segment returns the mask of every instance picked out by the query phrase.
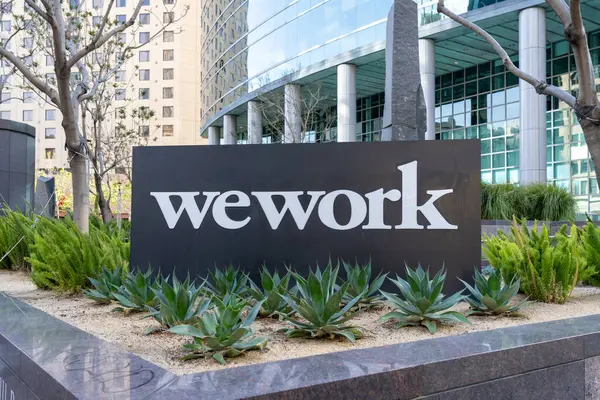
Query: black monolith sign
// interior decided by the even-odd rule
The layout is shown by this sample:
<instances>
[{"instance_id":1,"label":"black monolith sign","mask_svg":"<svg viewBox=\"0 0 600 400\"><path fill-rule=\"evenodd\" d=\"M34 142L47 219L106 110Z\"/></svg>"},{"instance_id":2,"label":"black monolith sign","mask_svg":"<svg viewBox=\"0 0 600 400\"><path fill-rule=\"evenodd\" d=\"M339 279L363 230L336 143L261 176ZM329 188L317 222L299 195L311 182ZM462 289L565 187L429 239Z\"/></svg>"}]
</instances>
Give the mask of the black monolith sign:
<instances>
[{"instance_id":1,"label":"black monolith sign","mask_svg":"<svg viewBox=\"0 0 600 400\"><path fill-rule=\"evenodd\" d=\"M175 269L178 276L197 275L205 276L209 269L234 264L253 274L265 263L272 268L284 269L284 263L303 271L309 266L324 265L329 258L363 262L371 260L374 269L402 273L405 263L430 265L435 271L444 264L449 270L447 287L460 287L455 277L467 278L480 260L480 158L478 141L416 141L404 142L220 146L142 147L134 148L131 251L131 262L134 267L159 269L166 274Z\"/></svg>"}]
</instances>

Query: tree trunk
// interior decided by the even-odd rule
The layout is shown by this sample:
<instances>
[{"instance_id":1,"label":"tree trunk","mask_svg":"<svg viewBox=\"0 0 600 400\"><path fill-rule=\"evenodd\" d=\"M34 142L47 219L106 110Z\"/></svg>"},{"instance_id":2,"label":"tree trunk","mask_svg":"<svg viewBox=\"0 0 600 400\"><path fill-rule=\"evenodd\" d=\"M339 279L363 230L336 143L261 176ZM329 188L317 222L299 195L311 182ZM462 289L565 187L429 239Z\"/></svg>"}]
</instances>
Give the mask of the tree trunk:
<instances>
[{"instance_id":1,"label":"tree trunk","mask_svg":"<svg viewBox=\"0 0 600 400\"><path fill-rule=\"evenodd\" d=\"M89 232L89 187L87 162L85 157L80 155L69 152L69 156L71 159L70 164L72 176L73 204L73 216L74 222L82 232L87 233Z\"/></svg>"},{"instance_id":2,"label":"tree trunk","mask_svg":"<svg viewBox=\"0 0 600 400\"><path fill-rule=\"evenodd\" d=\"M580 124L584 133L585 140L591 157L594 168L596 172L596 180L600 189L600 124L590 120L582 119L580 122ZM598 113L594 113L596 118L600 118L600 107Z\"/></svg>"},{"instance_id":3,"label":"tree trunk","mask_svg":"<svg viewBox=\"0 0 600 400\"><path fill-rule=\"evenodd\" d=\"M113 218L109 203L106 199L103 191L102 182L102 177L98 173L94 172L94 177L98 207L99 207L102 219L104 223L110 222Z\"/></svg>"}]
</instances>

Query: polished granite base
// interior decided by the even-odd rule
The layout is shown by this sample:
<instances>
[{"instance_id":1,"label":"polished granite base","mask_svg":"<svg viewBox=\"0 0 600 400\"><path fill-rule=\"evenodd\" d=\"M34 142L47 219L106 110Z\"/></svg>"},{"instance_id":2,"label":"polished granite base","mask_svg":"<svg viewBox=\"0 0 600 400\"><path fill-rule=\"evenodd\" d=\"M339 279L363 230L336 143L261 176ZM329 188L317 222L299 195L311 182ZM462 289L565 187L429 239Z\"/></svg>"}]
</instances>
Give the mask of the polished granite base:
<instances>
[{"instance_id":1,"label":"polished granite base","mask_svg":"<svg viewBox=\"0 0 600 400\"><path fill-rule=\"evenodd\" d=\"M28 305L0 293L0 396L1 400L58 399L261 399L526 399L600 399L600 315L466 334L374 348L354 350L188 375L179 377L116 346L99 339Z\"/></svg>"}]
</instances>

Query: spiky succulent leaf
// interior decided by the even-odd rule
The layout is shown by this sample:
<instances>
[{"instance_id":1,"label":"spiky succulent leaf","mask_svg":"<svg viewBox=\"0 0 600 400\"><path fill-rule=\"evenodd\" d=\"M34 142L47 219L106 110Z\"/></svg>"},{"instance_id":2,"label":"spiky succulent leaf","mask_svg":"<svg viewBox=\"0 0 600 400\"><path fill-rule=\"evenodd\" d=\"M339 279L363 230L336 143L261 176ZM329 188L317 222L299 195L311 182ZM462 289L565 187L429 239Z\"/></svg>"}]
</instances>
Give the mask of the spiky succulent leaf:
<instances>
[{"instance_id":1,"label":"spiky succulent leaf","mask_svg":"<svg viewBox=\"0 0 600 400\"><path fill-rule=\"evenodd\" d=\"M151 288L158 299L159 303L158 308L147 306L146 307L150 312L152 317L164 327L169 328L177 325L186 324L193 324L199 316L205 312L209 307L211 303L210 299L206 298L201 301L197 301L202 292L202 287L196 287L195 283L190 281L189 276L181 283L174 274L172 279L174 283L170 284L167 280L162 281L158 289Z\"/></svg>"},{"instance_id":2,"label":"spiky succulent leaf","mask_svg":"<svg viewBox=\"0 0 600 400\"><path fill-rule=\"evenodd\" d=\"M475 267L473 279L474 287L461 280L470 293L470 297L466 299L470 306L469 315L483 315L487 314L492 315L507 314L516 313L526 303L525 301L512 305L508 305L514 296L519 292L520 280L514 278L507 284L503 279L500 268L491 271L488 276L485 276Z\"/></svg>"},{"instance_id":3,"label":"spiky succulent leaf","mask_svg":"<svg viewBox=\"0 0 600 400\"><path fill-rule=\"evenodd\" d=\"M430 333L435 333L437 329L436 322L470 323L465 316L455 311L448 310L462 300L468 299L460 291L447 298L442 293L443 286L446 276L444 268L440 269L431 280L429 270L425 270L419 265L415 271L406 266L406 280L397 276L396 280L389 278L398 288L400 297L388 292L380 291L394 309L394 311L386 314L379 319L380 321L397 320L397 327L422 325L426 327Z\"/></svg>"},{"instance_id":4,"label":"spiky succulent leaf","mask_svg":"<svg viewBox=\"0 0 600 400\"><path fill-rule=\"evenodd\" d=\"M119 267L112 269L103 267L98 279L88 278L94 289L82 290L85 296L101 304L109 304L114 299L114 294L118 292L118 288L122 285L123 269Z\"/></svg>"},{"instance_id":5,"label":"spiky succulent leaf","mask_svg":"<svg viewBox=\"0 0 600 400\"><path fill-rule=\"evenodd\" d=\"M216 268L214 272L209 272L209 278L205 280L205 289L208 295L219 297L223 297L229 294L236 295L242 297L247 296L249 277L238 268L235 268L231 265L224 270Z\"/></svg>"},{"instance_id":6,"label":"spiky succulent leaf","mask_svg":"<svg viewBox=\"0 0 600 400\"><path fill-rule=\"evenodd\" d=\"M289 314L284 318L292 327L280 329L289 337L307 337L314 338L325 337L329 338L344 337L352 341L363 336L360 328L344 324L354 315L350 311L360 300L364 293L362 292L352 298L344 305L343 299L348 291L349 283L345 283L340 286L336 283L339 269L339 265L334 268L330 262L322 272L318 266L314 271L310 270L307 278L303 277L298 273L289 271L297 282L297 293L289 292L283 296L284 300L293 311L306 321L300 321Z\"/></svg>"},{"instance_id":7,"label":"spiky succulent leaf","mask_svg":"<svg viewBox=\"0 0 600 400\"><path fill-rule=\"evenodd\" d=\"M271 274L264 265L261 274L261 283L262 289L257 286L251 279L249 282L250 286L247 293L256 301L264 301L258 316L265 317L277 317L282 318L282 316L292 312L292 308L287 304L283 297L288 290L295 293L296 288L288 288L291 276L289 272L282 277L279 276L278 271Z\"/></svg>"},{"instance_id":8,"label":"spiky succulent leaf","mask_svg":"<svg viewBox=\"0 0 600 400\"><path fill-rule=\"evenodd\" d=\"M247 312L247 316L243 317L243 313L247 306L247 302L236 295L230 294L221 299L213 298L214 308L198 316L195 325L180 325L169 328L169 332L194 337L194 344L185 346L184 349L193 352L181 358L185 360L211 355L215 360L224 363L224 358L238 356L249 350L259 350L266 347L268 341L261 337L253 337L252 324L255 320L262 306L264 300L256 302Z\"/></svg>"},{"instance_id":9,"label":"spiky succulent leaf","mask_svg":"<svg viewBox=\"0 0 600 400\"><path fill-rule=\"evenodd\" d=\"M160 277L154 278L152 269L149 269L145 272L138 271L134 273L132 272L128 274L118 292L114 294L115 299L122 307L115 308L115 311L123 311L127 308L129 312L138 312L147 310L147 307L157 308L159 304L159 300L154 290L159 290L162 280Z\"/></svg>"},{"instance_id":10,"label":"spiky succulent leaf","mask_svg":"<svg viewBox=\"0 0 600 400\"><path fill-rule=\"evenodd\" d=\"M366 309L380 305L383 299L379 292L380 289L387 276L387 273L382 275L381 273L372 280L371 271L371 264L370 262L362 266L358 264L352 265L344 262L343 264L346 274L346 280L349 285L343 297L342 302L346 304L354 298L360 295L358 294L364 293L360 298L356 306L359 309Z\"/></svg>"}]
</instances>

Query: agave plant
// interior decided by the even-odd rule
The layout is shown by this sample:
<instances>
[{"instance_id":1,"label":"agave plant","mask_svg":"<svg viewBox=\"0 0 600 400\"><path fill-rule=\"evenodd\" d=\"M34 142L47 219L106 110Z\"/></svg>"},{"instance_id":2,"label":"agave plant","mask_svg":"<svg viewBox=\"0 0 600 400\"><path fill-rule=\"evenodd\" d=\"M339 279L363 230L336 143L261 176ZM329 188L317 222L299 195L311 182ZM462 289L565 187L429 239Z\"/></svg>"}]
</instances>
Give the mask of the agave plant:
<instances>
[{"instance_id":1,"label":"agave plant","mask_svg":"<svg viewBox=\"0 0 600 400\"><path fill-rule=\"evenodd\" d=\"M342 304L348 304L354 298L363 293L355 307L359 309L367 309L381 304L383 299L379 291L388 274L380 274L371 281L371 264L370 262L363 266L356 264L353 266L347 263L342 263L345 269L348 286L347 290L342 299Z\"/></svg>"},{"instance_id":2,"label":"agave plant","mask_svg":"<svg viewBox=\"0 0 600 400\"><path fill-rule=\"evenodd\" d=\"M470 307L468 315L487 315L510 314L516 313L527 301L523 301L513 305L509 305L510 300L518 293L520 284L520 279L514 280L507 284L503 282L501 271L499 269L490 271L487 278L475 267L474 276L474 287L461 280L472 295L464 299L469 303Z\"/></svg>"},{"instance_id":3,"label":"agave plant","mask_svg":"<svg viewBox=\"0 0 600 400\"><path fill-rule=\"evenodd\" d=\"M442 291L446 275L443 268L430 280L429 270L424 271L420 264L415 271L406 266L406 281L398 276L396 280L390 279L399 289L403 299L389 293L381 291L395 311L388 313L381 317L379 321L395 320L399 323L395 327L414 326L424 325L433 335L437 329L437 322L449 322L470 323L462 313L447 310L466 298L460 291L445 299Z\"/></svg>"},{"instance_id":4,"label":"agave plant","mask_svg":"<svg viewBox=\"0 0 600 400\"><path fill-rule=\"evenodd\" d=\"M235 268L231 265L224 270L225 271L216 268L214 272L209 272L209 278L211 278L212 282L205 278L205 291L210 295L222 298L229 294L231 294L243 297L247 294L249 277L238 268Z\"/></svg>"},{"instance_id":5,"label":"agave plant","mask_svg":"<svg viewBox=\"0 0 600 400\"><path fill-rule=\"evenodd\" d=\"M246 301L234 295L229 294L222 300L214 298L214 309L201 315L194 325L180 325L170 328L168 332L193 337L195 343L183 345L184 349L192 352L181 359L186 360L205 357L210 355L221 364L225 363L224 357L236 357L250 350L257 350L264 349L268 343L264 337L253 337L253 331L251 327L262 305L262 301L257 302L248 312L245 318L242 318L242 314L247 305Z\"/></svg>"},{"instance_id":6,"label":"agave plant","mask_svg":"<svg viewBox=\"0 0 600 400\"><path fill-rule=\"evenodd\" d=\"M155 308L159 305L159 300L154 290L159 290L160 286L160 278L154 279L152 270L150 269L145 272L138 271L135 273L130 273L126 278L118 292L114 294L114 298L121 305L112 310L126 313L145 311L147 306Z\"/></svg>"},{"instance_id":7,"label":"agave plant","mask_svg":"<svg viewBox=\"0 0 600 400\"><path fill-rule=\"evenodd\" d=\"M252 280L249 280L250 286L248 293L250 297L257 301L264 301L258 315L264 317L281 317L293 311L291 307L286 302L283 297L288 291L295 294L297 290L296 287L288 289L289 283L291 276L289 272L282 277L275 271L272 275L264 265L261 274L261 283L262 289L257 286Z\"/></svg>"},{"instance_id":8,"label":"agave plant","mask_svg":"<svg viewBox=\"0 0 600 400\"><path fill-rule=\"evenodd\" d=\"M318 338L322 337L333 338L337 336L345 337L351 341L362 337L363 333L359 327L345 324L355 316L356 312L349 312L360 300L364 293L360 293L349 301L342 307L342 300L348 291L349 283L345 283L340 286L336 284L339 266L333 268L330 262L322 273L318 266L314 273L311 269L307 280L296 272L291 272L297 283L298 294L288 292L283 298L294 312L303 318L305 322L293 318L289 315L284 317L293 327L280 329L289 337L301 337Z\"/></svg>"},{"instance_id":9,"label":"agave plant","mask_svg":"<svg viewBox=\"0 0 600 400\"><path fill-rule=\"evenodd\" d=\"M180 282L173 274L172 285L166 280L163 280L158 289L151 288L158 299L159 303L159 307L155 308L146 304L146 307L151 313L148 317L152 317L162 325L158 328L147 328L146 334L183 324L192 324L196 322L197 318L205 312L210 305L210 299L204 299L198 302L202 287L196 287L194 282L190 282L189 275L184 282Z\"/></svg>"},{"instance_id":10,"label":"agave plant","mask_svg":"<svg viewBox=\"0 0 600 400\"><path fill-rule=\"evenodd\" d=\"M100 275L98 279L88 278L94 289L83 290L83 294L87 297L101 304L108 304L115 299L114 294L118 292L123 280L123 270L120 266L114 269L103 267Z\"/></svg>"}]
</instances>

